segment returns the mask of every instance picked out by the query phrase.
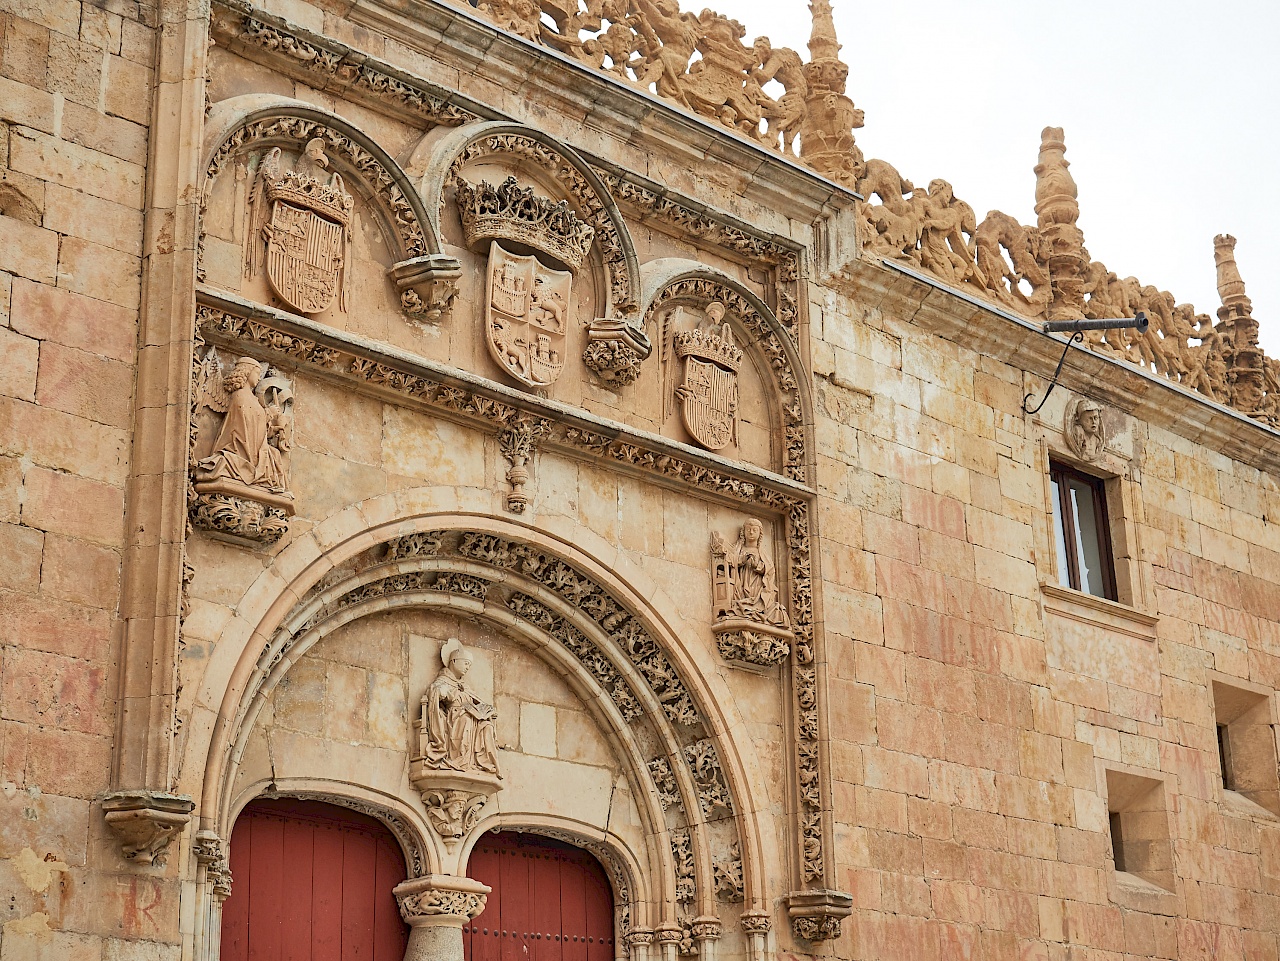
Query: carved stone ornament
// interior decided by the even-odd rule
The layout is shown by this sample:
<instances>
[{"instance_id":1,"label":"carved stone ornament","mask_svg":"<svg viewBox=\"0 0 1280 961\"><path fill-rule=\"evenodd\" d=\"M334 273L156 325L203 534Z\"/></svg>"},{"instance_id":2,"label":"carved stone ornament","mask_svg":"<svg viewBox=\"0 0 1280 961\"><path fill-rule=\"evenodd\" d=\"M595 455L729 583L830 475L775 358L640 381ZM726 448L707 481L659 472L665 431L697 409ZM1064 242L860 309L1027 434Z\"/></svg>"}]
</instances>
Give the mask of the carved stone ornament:
<instances>
[{"instance_id":1,"label":"carved stone ornament","mask_svg":"<svg viewBox=\"0 0 1280 961\"><path fill-rule=\"evenodd\" d=\"M192 427L193 437L191 454L193 495L189 511L193 526L239 540L269 544L277 541L287 528L287 518L294 513L293 497L289 489L289 454L292 444L293 418L293 390L291 382L281 372L252 358L241 357L228 371L216 349L211 346L196 363Z\"/></svg>"},{"instance_id":2,"label":"carved stone ornament","mask_svg":"<svg viewBox=\"0 0 1280 961\"><path fill-rule=\"evenodd\" d=\"M1106 434L1101 405L1088 398L1075 398L1066 405L1064 419L1064 435L1070 449L1080 459L1087 462L1093 462L1100 458L1106 447Z\"/></svg>"},{"instance_id":3,"label":"carved stone ornament","mask_svg":"<svg viewBox=\"0 0 1280 961\"><path fill-rule=\"evenodd\" d=\"M592 226L580 220L565 200L556 201L537 195L532 188L521 188L515 177L509 177L497 187L483 181L473 186L461 177L454 177L454 185L464 236L469 248L487 240L501 240L524 245L543 251L575 272L585 264L596 232Z\"/></svg>"},{"instance_id":4,"label":"carved stone ornament","mask_svg":"<svg viewBox=\"0 0 1280 961\"><path fill-rule=\"evenodd\" d=\"M412 927L426 926L439 924L459 926L475 918L484 910L491 888L470 878L440 875L429 875L403 882L393 889L403 920Z\"/></svg>"},{"instance_id":5,"label":"carved stone ornament","mask_svg":"<svg viewBox=\"0 0 1280 961\"><path fill-rule=\"evenodd\" d=\"M742 351L735 345L730 325L723 321L726 309L723 303L713 302L705 308L712 325L674 334L674 348L676 355L685 361L683 382L675 390L684 426L698 443L710 450L717 451L736 441L738 409L737 373L742 361Z\"/></svg>"},{"instance_id":6,"label":"carved stone ornament","mask_svg":"<svg viewBox=\"0 0 1280 961\"><path fill-rule=\"evenodd\" d=\"M104 797L101 803L107 826L121 842L122 855L127 860L137 864L162 866L165 862L169 845L182 831L189 820L195 803L189 797L161 792L139 790L114 792Z\"/></svg>"},{"instance_id":7,"label":"carved stone ornament","mask_svg":"<svg viewBox=\"0 0 1280 961\"><path fill-rule=\"evenodd\" d=\"M498 432L499 449L509 465L506 475L506 480L510 487L506 500L506 508L513 513L523 513L530 499L524 488L530 480L530 465L538 439L550 432L549 422L538 418L518 417Z\"/></svg>"},{"instance_id":8,"label":"carved stone ornament","mask_svg":"<svg viewBox=\"0 0 1280 961\"><path fill-rule=\"evenodd\" d=\"M422 323L437 323L452 306L458 293L457 285L462 273L461 263L455 258L442 254L432 254L411 258L393 265L389 273L401 296L402 309L410 319Z\"/></svg>"},{"instance_id":9,"label":"carved stone ornament","mask_svg":"<svg viewBox=\"0 0 1280 961\"><path fill-rule=\"evenodd\" d=\"M553 383L563 371L571 326L573 273L545 267L535 256L523 256L511 253L494 241L491 245L488 269L486 310L485 314L486 342L493 359L512 377L529 387L544 387Z\"/></svg>"},{"instance_id":10,"label":"carved stone ornament","mask_svg":"<svg viewBox=\"0 0 1280 961\"><path fill-rule=\"evenodd\" d=\"M464 680L474 657L456 638L450 638L440 649L442 668L421 699L421 713L414 723L418 743L416 755L411 759L410 779L423 798L433 828L451 848L473 827L486 800L502 787L497 758L496 711L467 688Z\"/></svg>"},{"instance_id":11,"label":"carved stone ornament","mask_svg":"<svg viewBox=\"0 0 1280 961\"><path fill-rule=\"evenodd\" d=\"M737 541L730 547L717 531L712 534L713 629L721 655L730 661L749 666L766 667L779 663L787 657L795 637L787 610L780 600L775 565L764 542L764 524L756 518L749 518L743 525Z\"/></svg>"},{"instance_id":12,"label":"carved stone ornament","mask_svg":"<svg viewBox=\"0 0 1280 961\"><path fill-rule=\"evenodd\" d=\"M290 170L284 170L281 148L273 146L260 157L250 201L249 268L252 277L264 268L273 292L292 309L305 314L322 312L336 299L345 310L345 282L348 262L353 201L339 173L329 173L330 162L325 152L325 141L317 136L309 140Z\"/></svg>"},{"instance_id":13,"label":"carved stone ornament","mask_svg":"<svg viewBox=\"0 0 1280 961\"><path fill-rule=\"evenodd\" d=\"M197 833L192 845L192 851L198 863L204 866L206 871L206 882L210 887L215 898L220 901L225 901L231 894L232 877L225 851L226 845L215 832L204 830Z\"/></svg>"},{"instance_id":14,"label":"carved stone ornament","mask_svg":"<svg viewBox=\"0 0 1280 961\"><path fill-rule=\"evenodd\" d=\"M813 942L836 939L840 936L841 922L852 913L852 896L843 892L821 889L791 893L788 899L788 908L793 930L797 938Z\"/></svg>"},{"instance_id":15,"label":"carved stone ornament","mask_svg":"<svg viewBox=\"0 0 1280 961\"><path fill-rule=\"evenodd\" d=\"M591 370L609 387L629 386L639 377L642 362L651 352L651 345L646 335L625 322L599 319L593 322L587 330L588 343L583 354L583 362Z\"/></svg>"}]
</instances>

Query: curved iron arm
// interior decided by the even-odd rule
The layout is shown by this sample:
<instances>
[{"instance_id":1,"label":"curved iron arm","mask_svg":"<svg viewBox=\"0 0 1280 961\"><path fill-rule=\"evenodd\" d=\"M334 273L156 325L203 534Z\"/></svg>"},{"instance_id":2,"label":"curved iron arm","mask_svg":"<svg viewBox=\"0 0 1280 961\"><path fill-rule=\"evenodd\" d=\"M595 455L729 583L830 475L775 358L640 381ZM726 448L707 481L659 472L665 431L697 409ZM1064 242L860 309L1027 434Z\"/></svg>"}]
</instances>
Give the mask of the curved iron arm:
<instances>
[{"instance_id":1,"label":"curved iron arm","mask_svg":"<svg viewBox=\"0 0 1280 961\"><path fill-rule=\"evenodd\" d=\"M1022 403L1022 410L1029 415L1034 415L1043 407L1056 385L1068 352L1073 343L1084 343L1084 331L1076 330L1064 347L1063 353L1058 363L1048 388L1044 396L1034 408L1029 409L1027 405L1033 394L1028 392L1024 397Z\"/></svg>"}]
</instances>

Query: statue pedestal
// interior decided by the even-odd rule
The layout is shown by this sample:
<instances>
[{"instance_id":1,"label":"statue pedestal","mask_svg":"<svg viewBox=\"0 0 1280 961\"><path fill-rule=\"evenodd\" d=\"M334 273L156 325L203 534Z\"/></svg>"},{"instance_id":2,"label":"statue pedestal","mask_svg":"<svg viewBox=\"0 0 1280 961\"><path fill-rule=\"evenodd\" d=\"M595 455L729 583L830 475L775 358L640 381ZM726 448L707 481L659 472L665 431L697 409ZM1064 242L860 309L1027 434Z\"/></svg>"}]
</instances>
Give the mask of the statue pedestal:
<instances>
[{"instance_id":1,"label":"statue pedestal","mask_svg":"<svg viewBox=\"0 0 1280 961\"><path fill-rule=\"evenodd\" d=\"M271 492L244 484L232 479L223 478L213 481L198 481L193 486L195 496L188 506L193 526L225 540L250 546L271 546L288 530L288 518L294 514L294 501L291 494Z\"/></svg>"},{"instance_id":2,"label":"statue pedestal","mask_svg":"<svg viewBox=\"0 0 1280 961\"><path fill-rule=\"evenodd\" d=\"M759 671L770 668L786 659L790 652L794 634L791 630L739 617L723 617L714 622L712 627L721 656L737 666Z\"/></svg>"},{"instance_id":3,"label":"statue pedestal","mask_svg":"<svg viewBox=\"0 0 1280 961\"><path fill-rule=\"evenodd\" d=\"M451 850L478 821L480 812L487 800L501 788L501 776L484 772L463 772L432 767L426 757L411 758L410 781L419 792L426 808L429 821L446 845Z\"/></svg>"}]
</instances>

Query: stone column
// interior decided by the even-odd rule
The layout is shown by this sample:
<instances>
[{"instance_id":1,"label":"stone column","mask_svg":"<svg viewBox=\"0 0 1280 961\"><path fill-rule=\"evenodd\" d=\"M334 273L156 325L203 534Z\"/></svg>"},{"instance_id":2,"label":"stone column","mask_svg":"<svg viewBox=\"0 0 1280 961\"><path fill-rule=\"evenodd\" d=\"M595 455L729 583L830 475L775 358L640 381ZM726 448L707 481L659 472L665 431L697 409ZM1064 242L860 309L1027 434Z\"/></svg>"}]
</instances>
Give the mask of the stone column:
<instances>
[{"instance_id":1,"label":"stone column","mask_svg":"<svg viewBox=\"0 0 1280 961\"><path fill-rule=\"evenodd\" d=\"M484 910L490 887L470 878L441 875L428 875L403 882L394 889L402 917L412 927L404 961L464 961L462 927Z\"/></svg>"},{"instance_id":2,"label":"stone column","mask_svg":"<svg viewBox=\"0 0 1280 961\"><path fill-rule=\"evenodd\" d=\"M1259 324L1252 316L1250 299L1245 292L1245 286L1234 257L1236 238L1226 234L1214 237L1217 284L1222 306L1216 311L1219 319L1218 329L1231 345L1228 379L1231 406L1248 415L1256 415L1262 406L1265 380L1264 353L1259 344Z\"/></svg>"}]
</instances>

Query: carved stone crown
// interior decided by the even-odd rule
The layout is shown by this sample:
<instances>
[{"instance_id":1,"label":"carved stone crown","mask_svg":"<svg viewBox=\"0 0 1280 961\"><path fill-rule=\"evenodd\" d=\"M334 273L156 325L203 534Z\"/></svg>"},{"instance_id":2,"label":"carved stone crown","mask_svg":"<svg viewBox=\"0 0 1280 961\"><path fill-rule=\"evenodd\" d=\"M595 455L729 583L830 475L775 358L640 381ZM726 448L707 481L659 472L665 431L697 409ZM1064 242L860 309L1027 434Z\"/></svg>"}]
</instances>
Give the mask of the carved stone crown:
<instances>
[{"instance_id":1,"label":"carved stone crown","mask_svg":"<svg viewBox=\"0 0 1280 961\"><path fill-rule=\"evenodd\" d=\"M462 225L468 247L489 239L508 240L544 251L576 271L585 263L593 241L595 229L581 221L565 201L556 201L536 195L532 188L521 188L514 177L509 177L497 188L485 181L473 186L459 176L454 181Z\"/></svg>"},{"instance_id":2,"label":"carved stone crown","mask_svg":"<svg viewBox=\"0 0 1280 961\"><path fill-rule=\"evenodd\" d=\"M343 225L348 227L353 207L353 198L339 184L325 184L314 178L293 171L285 173L279 180L267 183L267 195L270 202L278 200L300 207L310 209Z\"/></svg>"},{"instance_id":3,"label":"carved stone crown","mask_svg":"<svg viewBox=\"0 0 1280 961\"><path fill-rule=\"evenodd\" d=\"M699 327L692 330L675 334L674 345L677 355L681 357L694 356L727 368L736 373L741 365L743 353L734 343L728 325L720 327L706 328Z\"/></svg>"}]
</instances>

